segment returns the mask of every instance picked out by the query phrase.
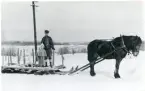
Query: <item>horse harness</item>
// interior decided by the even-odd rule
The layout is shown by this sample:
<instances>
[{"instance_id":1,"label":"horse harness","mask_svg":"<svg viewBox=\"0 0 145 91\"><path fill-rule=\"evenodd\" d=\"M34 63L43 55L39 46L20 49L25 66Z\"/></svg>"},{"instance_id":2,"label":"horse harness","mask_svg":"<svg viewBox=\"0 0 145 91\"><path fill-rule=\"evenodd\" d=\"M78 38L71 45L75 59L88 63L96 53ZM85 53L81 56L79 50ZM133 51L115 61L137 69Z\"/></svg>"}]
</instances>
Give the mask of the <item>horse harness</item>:
<instances>
[{"instance_id":1,"label":"horse harness","mask_svg":"<svg viewBox=\"0 0 145 91\"><path fill-rule=\"evenodd\" d=\"M123 37L121 36L122 45L121 49L122 49L127 52L128 55L131 54L127 49L126 45L124 43ZM116 49L112 42L110 42L112 47L113 47L114 51L118 54L116 51Z\"/></svg>"},{"instance_id":2,"label":"horse harness","mask_svg":"<svg viewBox=\"0 0 145 91\"><path fill-rule=\"evenodd\" d=\"M127 49L126 45L124 43L123 37L121 35L122 46L120 48L127 52L128 55L131 54ZM117 52L117 48L115 48L115 47L112 42L113 41L110 41L112 48L113 46L114 52L116 52L117 55L119 55ZM98 56L99 56L97 52L96 54Z\"/></svg>"}]
</instances>

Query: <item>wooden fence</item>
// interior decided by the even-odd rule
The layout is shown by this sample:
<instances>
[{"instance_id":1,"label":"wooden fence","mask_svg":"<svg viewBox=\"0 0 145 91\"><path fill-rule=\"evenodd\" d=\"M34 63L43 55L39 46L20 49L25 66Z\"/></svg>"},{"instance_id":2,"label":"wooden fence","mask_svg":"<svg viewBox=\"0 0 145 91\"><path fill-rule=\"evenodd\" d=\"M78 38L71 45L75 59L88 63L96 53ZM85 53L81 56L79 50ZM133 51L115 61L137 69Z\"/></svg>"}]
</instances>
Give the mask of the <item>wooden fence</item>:
<instances>
[{"instance_id":1,"label":"wooden fence","mask_svg":"<svg viewBox=\"0 0 145 91\"><path fill-rule=\"evenodd\" d=\"M8 66L17 64L18 65L26 65L26 49L20 49L18 48L14 50L13 48L2 48L1 54L2 58L2 65L6 65L4 64L8 65ZM32 49L32 61L33 59L32 64L36 64L34 52L34 49Z\"/></svg>"},{"instance_id":2,"label":"wooden fence","mask_svg":"<svg viewBox=\"0 0 145 91\"><path fill-rule=\"evenodd\" d=\"M27 62L28 59L26 59L27 55L26 57L26 49L14 48L16 49L12 48L2 48L1 57L2 55L2 67L3 65L8 66L14 65L23 66L28 65ZM40 51L38 48L37 56L38 62L36 62L35 55L36 57L34 49L31 49L31 53L29 55L31 58L30 62L31 64L30 63L31 67L37 66L36 65L41 67L45 65L45 60L46 54L43 49L43 51ZM55 54L53 50L52 61L53 59L53 65L55 65ZM62 59L61 62L62 60L62 64L64 67L64 57L62 53L61 55L60 55Z\"/></svg>"}]
</instances>

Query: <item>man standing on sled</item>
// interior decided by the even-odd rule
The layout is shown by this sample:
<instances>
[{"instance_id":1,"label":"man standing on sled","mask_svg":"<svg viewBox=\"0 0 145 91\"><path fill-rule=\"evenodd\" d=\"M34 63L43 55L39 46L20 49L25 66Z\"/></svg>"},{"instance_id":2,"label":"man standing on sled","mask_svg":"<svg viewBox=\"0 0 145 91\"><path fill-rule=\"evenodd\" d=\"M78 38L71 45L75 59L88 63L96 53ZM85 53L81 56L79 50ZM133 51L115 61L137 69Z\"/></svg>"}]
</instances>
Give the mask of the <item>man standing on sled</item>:
<instances>
[{"instance_id":1,"label":"man standing on sled","mask_svg":"<svg viewBox=\"0 0 145 91\"><path fill-rule=\"evenodd\" d=\"M44 46L44 50L46 51L47 57L46 56L45 60L49 59L50 65L50 67L53 67L52 60L52 49L55 50L53 41L51 37L49 35L48 37L49 31L47 30L45 30L45 35L42 39L41 42ZM45 66L49 66L47 64L47 60L45 63Z\"/></svg>"}]
</instances>

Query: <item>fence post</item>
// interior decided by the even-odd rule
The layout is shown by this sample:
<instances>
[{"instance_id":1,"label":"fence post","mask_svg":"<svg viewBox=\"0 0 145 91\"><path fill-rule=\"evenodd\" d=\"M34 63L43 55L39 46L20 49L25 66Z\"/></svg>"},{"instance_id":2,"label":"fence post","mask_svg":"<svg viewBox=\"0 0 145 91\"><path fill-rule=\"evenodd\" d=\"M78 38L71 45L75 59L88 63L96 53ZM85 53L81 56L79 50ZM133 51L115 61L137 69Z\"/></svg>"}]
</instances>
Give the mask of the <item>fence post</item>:
<instances>
[{"instance_id":1,"label":"fence post","mask_svg":"<svg viewBox=\"0 0 145 91\"><path fill-rule=\"evenodd\" d=\"M35 55L35 60L34 65L36 65L36 63L38 60L38 54L36 49L35 52L36 50Z\"/></svg>"},{"instance_id":2,"label":"fence post","mask_svg":"<svg viewBox=\"0 0 145 91\"><path fill-rule=\"evenodd\" d=\"M11 47L10 50L10 64L12 64L12 56Z\"/></svg>"},{"instance_id":3,"label":"fence post","mask_svg":"<svg viewBox=\"0 0 145 91\"><path fill-rule=\"evenodd\" d=\"M8 63L7 57L7 53L6 52L8 51L4 50L5 60L6 63Z\"/></svg>"},{"instance_id":4,"label":"fence post","mask_svg":"<svg viewBox=\"0 0 145 91\"><path fill-rule=\"evenodd\" d=\"M9 55L8 55L8 66L10 65ZM8 53L9 54L9 53Z\"/></svg>"},{"instance_id":5,"label":"fence post","mask_svg":"<svg viewBox=\"0 0 145 91\"><path fill-rule=\"evenodd\" d=\"M23 56L24 66L26 62L24 61L26 61L25 58L25 49L23 49Z\"/></svg>"},{"instance_id":6,"label":"fence post","mask_svg":"<svg viewBox=\"0 0 145 91\"><path fill-rule=\"evenodd\" d=\"M4 52L5 52L3 47L2 52L2 56L1 54L2 58L2 67L4 64Z\"/></svg>"},{"instance_id":7,"label":"fence post","mask_svg":"<svg viewBox=\"0 0 145 91\"><path fill-rule=\"evenodd\" d=\"M55 54L53 49L53 67L55 64Z\"/></svg>"},{"instance_id":8,"label":"fence post","mask_svg":"<svg viewBox=\"0 0 145 91\"><path fill-rule=\"evenodd\" d=\"M32 48L32 52L33 60L33 65L34 63L34 59L35 61L34 56L34 50Z\"/></svg>"},{"instance_id":9,"label":"fence post","mask_svg":"<svg viewBox=\"0 0 145 91\"><path fill-rule=\"evenodd\" d=\"M19 65L20 65L20 61L19 54L19 49L18 47L17 54L17 60Z\"/></svg>"},{"instance_id":10,"label":"fence post","mask_svg":"<svg viewBox=\"0 0 145 91\"><path fill-rule=\"evenodd\" d=\"M62 64L64 67L64 58L63 54L61 55L62 59Z\"/></svg>"},{"instance_id":11,"label":"fence post","mask_svg":"<svg viewBox=\"0 0 145 91\"><path fill-rule=\"evenodd\" d=\"M38 64L41 68L41 57L40 57L39 61L37 58ZM38 48L38 52L37 55L40 56L41 56L40 48L39 50ZM36 56L36 55L35 54L35 56ZM35 61L36 61L36 60L35 59Z\"/></svg>"},{"instance_id":12,"label":"fence post","mask_svg":"<svg viewBox=\"0 0 145 91\"><path fill-rule=\"evenodd\" d=\"M22 55L22 50L20 50L19 58L20 62L21 65L21 58L23 58Z\"/></svg>"}]
</instances>

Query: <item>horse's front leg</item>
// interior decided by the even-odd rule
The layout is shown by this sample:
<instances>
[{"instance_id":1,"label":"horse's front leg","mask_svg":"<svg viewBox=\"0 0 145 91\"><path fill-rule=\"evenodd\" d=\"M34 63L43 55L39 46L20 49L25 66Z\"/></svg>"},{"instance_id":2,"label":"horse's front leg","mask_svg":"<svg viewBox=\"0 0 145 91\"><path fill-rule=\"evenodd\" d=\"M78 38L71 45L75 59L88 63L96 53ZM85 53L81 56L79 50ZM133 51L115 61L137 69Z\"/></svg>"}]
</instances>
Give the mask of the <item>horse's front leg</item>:
<instances>
[{"instance_id":1,"label":"horse's front leg","mask_svg":"<svg viewBox=\"0 0 145 91\"><path fill-rule=\"evenodd\" d=\"M90 62L90 73L91 76L95 76L96 74L94 70L94 68L95 62L91 62L93 63Z\"/></svg>"},{"instance_id":2,"label":"horse's front leg","mask_svg":"<svg viewBox=\"0 0 145 91\"><path fill-rule=\"evenodd\" d=\"M115 79L116 78L120 78L119 71L119 67L122 60L123 59L116 59L115 69L114 74Z\"/></svg>"}]
</instances>

